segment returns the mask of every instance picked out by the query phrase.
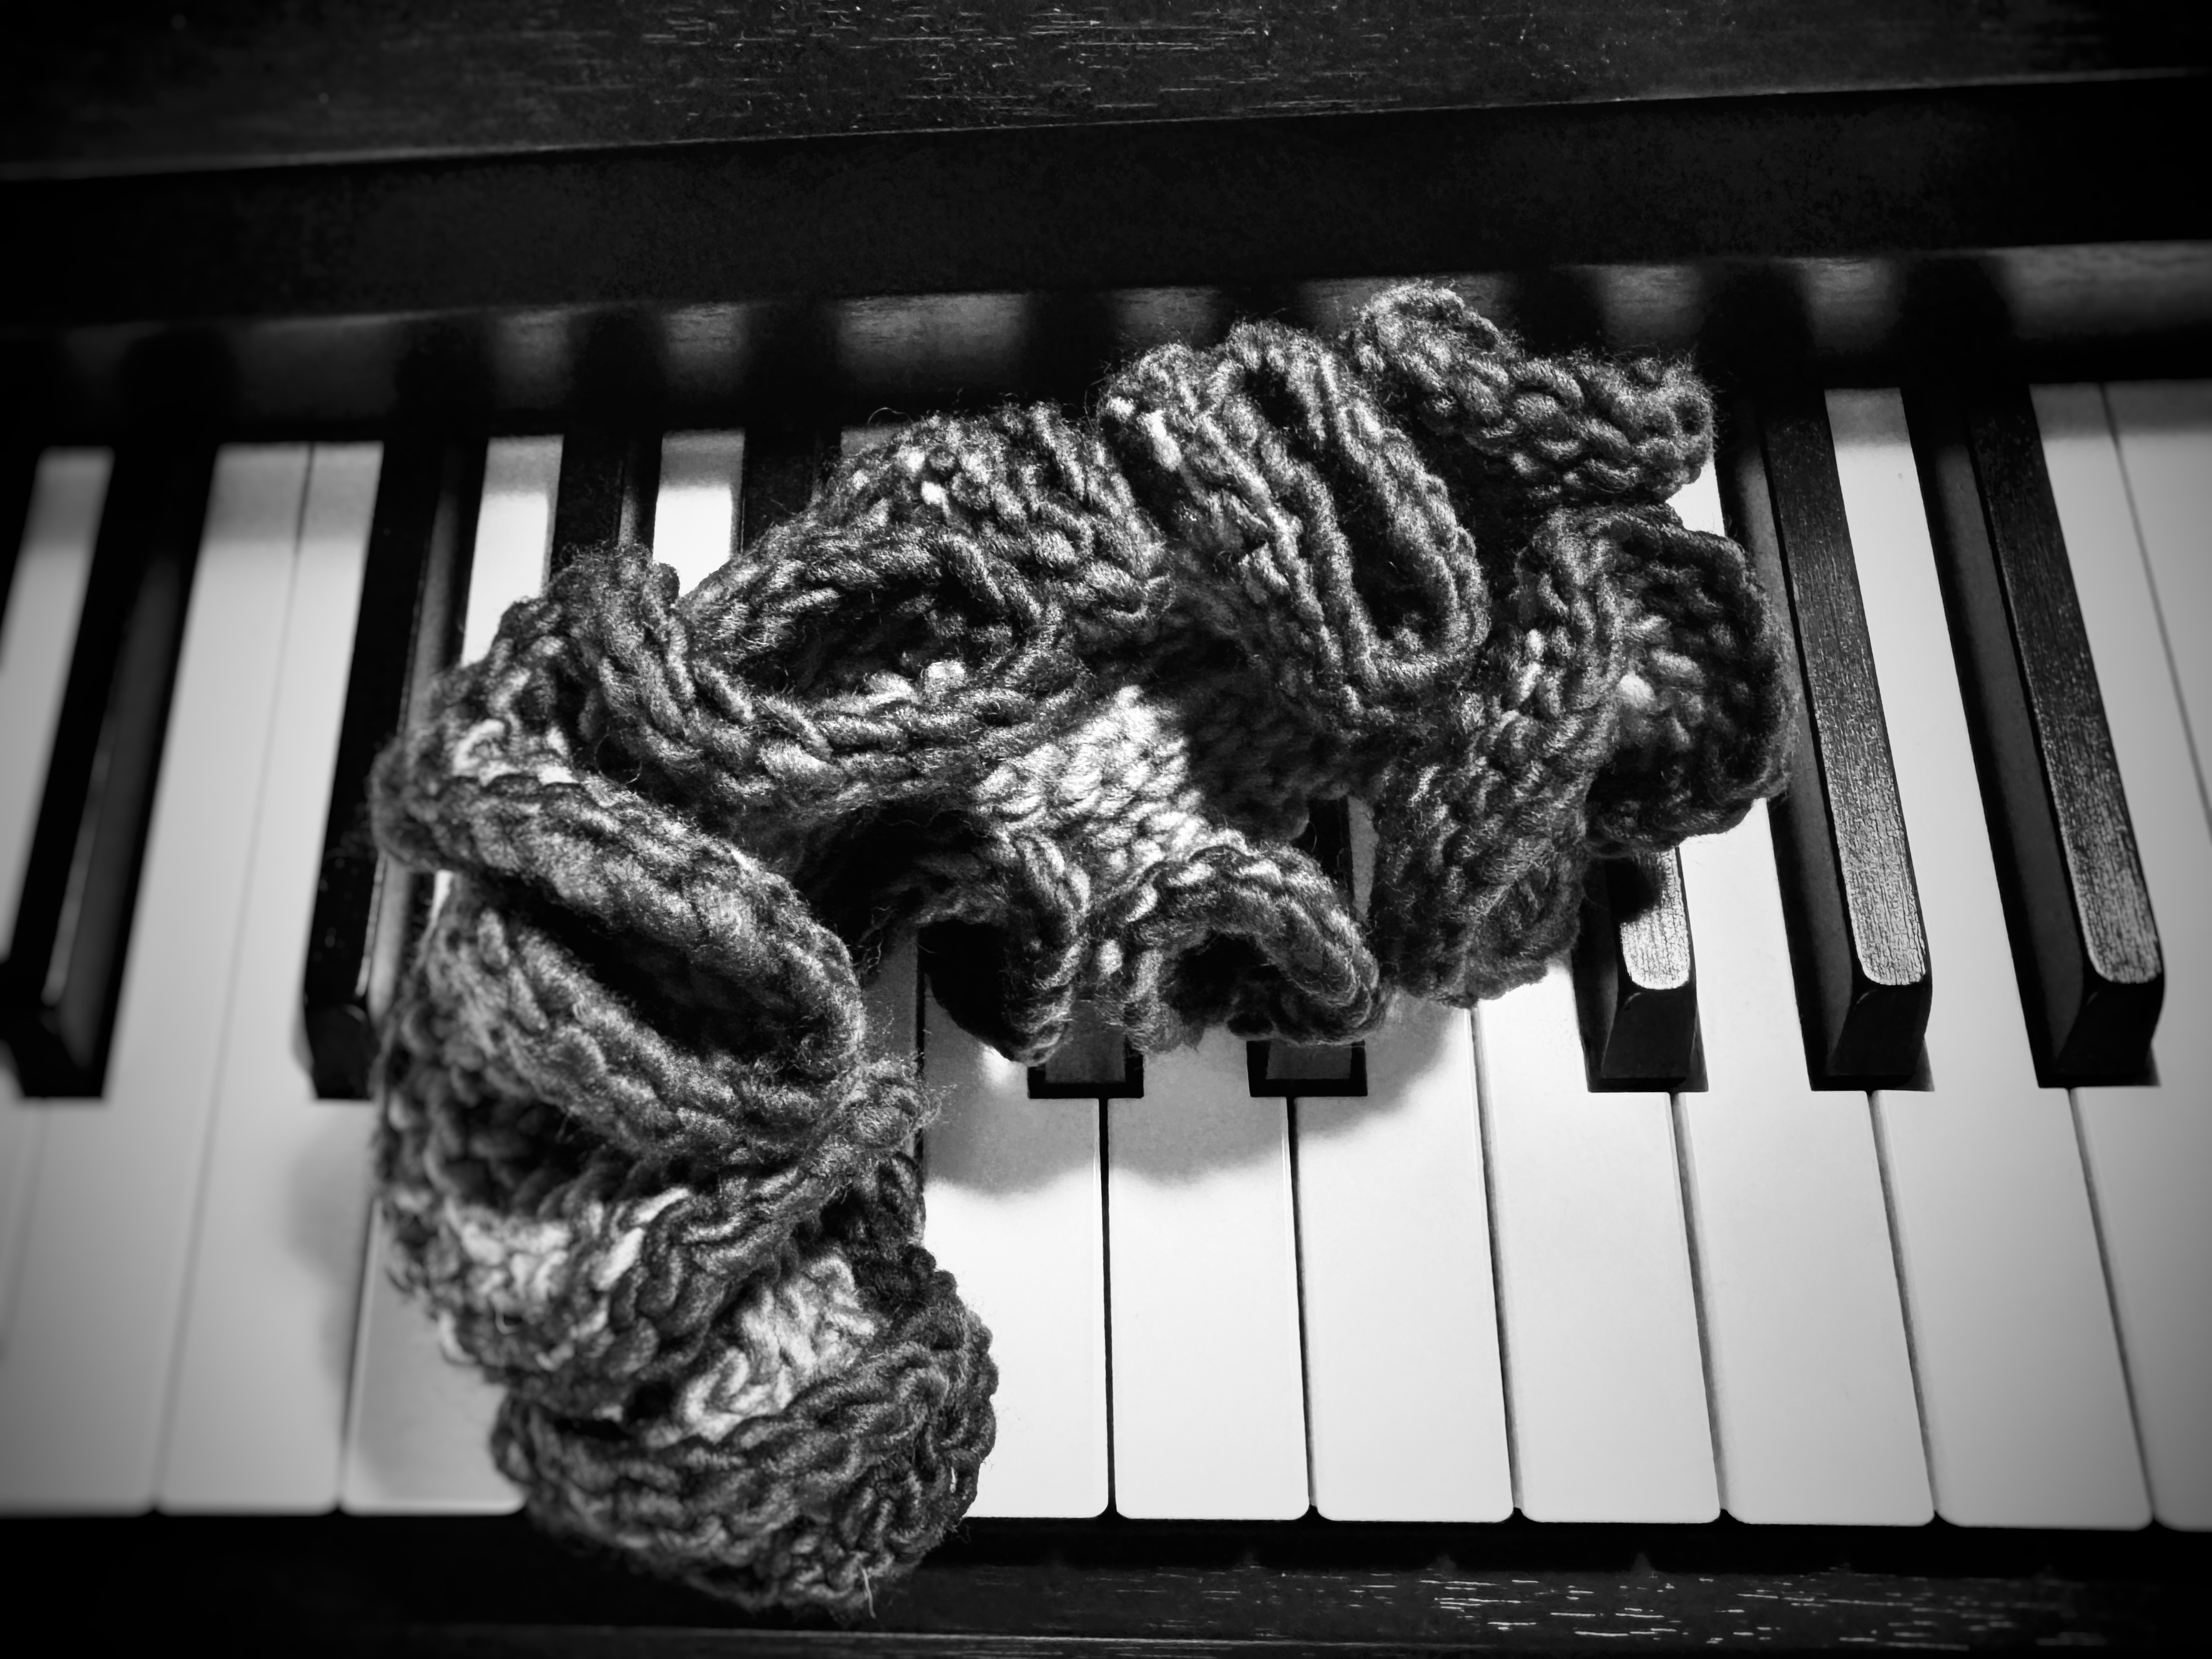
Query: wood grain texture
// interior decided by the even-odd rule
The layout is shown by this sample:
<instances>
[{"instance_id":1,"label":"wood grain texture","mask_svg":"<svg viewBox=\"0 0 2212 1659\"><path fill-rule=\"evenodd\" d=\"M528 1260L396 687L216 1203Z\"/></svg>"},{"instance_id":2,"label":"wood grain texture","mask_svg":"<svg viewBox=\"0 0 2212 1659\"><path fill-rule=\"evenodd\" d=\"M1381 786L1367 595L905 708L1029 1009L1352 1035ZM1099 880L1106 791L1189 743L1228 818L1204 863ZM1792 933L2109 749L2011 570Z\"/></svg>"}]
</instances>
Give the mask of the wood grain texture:
<instances>
[{"instance_id":1,"label":"wood grain texture","mask_svg":"<svg viewBox=\"0 0 2212 1659\"><path fill-rule=\"evenodd\" d=\"M1908 251L2183 241L2212 232L2193 162L2202 148L2203 82L2194 80L1859 94L988 133L884 136L501 158L27 183L8 191L11 234L41 255L0 268L0 317L15 327L599 306L667 307L787 298L1078 289L1169 284L1263 285L1316 277L1792 257L1847 261ZM585 364L612 378L639 355L612 337Z\"/></svg>"},{"instance_id":2,"label":"wood grain texture","mask_svg":"<svg viewBox=\"0 0 2212 1659\"><path fill-rule=\"evenodd\" d=\"M72 1633L88 1645L204 1624L292 1650L605 1655L1075 1654L1589 1650L1613 1640L1659 1648L2168 1646L2200 1618L2207 1540L2158 1530L2132 1538L2057 1533L1966 1534L1953 1528L1742 1528L1334 1525L1315 1520L1267 1525L973 1522L908 1580L878 1589L874 1615L842 1632L820 1620L759 1617L553 1543L517 1516L457 1520L154 1518L0 1523L0 1546L46 1605L72 1608Z\"/></svg>"},{"instance_id":3,"label":"wood grain texture","mask_svg":"<svg viewBox=\"0 0 2212 1659\"><path fill-rule=\"evenodd\" d=\"M1931 85L2169 72L2212 60L2212 27L2195 8L2059 0L1370 0L1322 5L1301 0L1212 0L1208 3L1012 0L497 0L497 3L362 8L328 0L166 0L161 4L46 9L0 76L0 176L143 171L318 160L526 151L777 137L1383 111Z\"/></svg>"}]
</instances>

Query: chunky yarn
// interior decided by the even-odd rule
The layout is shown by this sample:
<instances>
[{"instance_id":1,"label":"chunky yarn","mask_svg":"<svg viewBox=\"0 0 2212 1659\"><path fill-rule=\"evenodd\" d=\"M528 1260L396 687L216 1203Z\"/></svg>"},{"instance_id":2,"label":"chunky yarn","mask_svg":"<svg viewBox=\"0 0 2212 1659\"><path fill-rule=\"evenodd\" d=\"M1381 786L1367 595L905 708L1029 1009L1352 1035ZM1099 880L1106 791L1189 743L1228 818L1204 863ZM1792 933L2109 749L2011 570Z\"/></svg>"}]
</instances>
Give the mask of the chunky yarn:
<instances>
[{"instance_id":1,"label":"chunky yarn","mask_svg":"<svg viewBox=\"0 0 2212 1659\"><path fill-rule=\"evenodd\" d=\"M1533 978L1571 939L1588 860L1725 827L1778 783L1790 711L1776 624L1736 544L1683 527L1665 501L1710 459L1711 404L1682 366L1533 355L1444 289L1386 293L1334 343L1269 322L1243 324L1215 349L1159 348L1109 380L1088 420L1043 406L918 422L841 466L816 501L687 594L637 546L580 550L542 597L513 606L485 657L453 671L375 773L376 833L398 860L453 877L386 1030L378 1166L401 1280L435 1312L448 1346L506 1388L495 1454L542 1522L745 1603L855 1607L928 1550L965 1510L993 1438L987 1334L922 1247L915 1137L929 1116L912 1061L868 1025L861 985L913 939L949 1013L1017 1060L1041 1060L1085 1006L1155 1049L1222 1022L1237 1032L1343 1041L1371 1027L1393 988L1462 1005ZM1378 852L1364 919L1294 842L1316 799L1368 802Z\"/></svg>"}]
</instances>

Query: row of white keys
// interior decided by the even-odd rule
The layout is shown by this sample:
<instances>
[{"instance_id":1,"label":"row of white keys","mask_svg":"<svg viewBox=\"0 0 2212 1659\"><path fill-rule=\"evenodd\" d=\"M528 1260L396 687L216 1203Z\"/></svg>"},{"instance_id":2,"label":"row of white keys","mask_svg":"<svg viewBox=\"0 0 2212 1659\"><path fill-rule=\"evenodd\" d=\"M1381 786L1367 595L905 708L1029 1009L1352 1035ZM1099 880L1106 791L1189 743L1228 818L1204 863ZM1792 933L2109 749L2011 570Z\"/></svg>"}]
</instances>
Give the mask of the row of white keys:
<instances>
[{"instance_id":1,"label":"row of white keys","mask_svg":"<svg viewBox=\"0 0 2212 1659\"><path fill-rule=\"evenodd\" d=\"M1365 1043L1366 1097L1301 1097L1291 1103L1312 1502L1321 1514L1334 1520L1473 1522L1503 1520L1514 1506L1470 1014L1402 995ZM1372 817L1357 801L1351 810L1354 902L1364 909L1373 860Z\"/></svg>"},{"instance_id":2,"label":"row of white keys","mask_svg":"<svg viewBox=\"0 0 2212 1659\"><path fill-rule=\"evenodd\" d=\"M1813 1091L1806 1072L1767 808L1760 802L1732 832L1692 841L1682 848L1686 901L1692 921L1707 1088L1676 1096L1675 1120L1702 1316L1723 1507L1743 1522L1834 1524L1915 1524L1929 1519L1932 1504L1869 1100L1864 1091ZM1673 502L1688 527L1724 535L1717 486L1711 469Z\"/></svg>"},{"instance_id":3,"label":"row of white keys","mask_svg":"<svg viewBox=\"0 0 2212 1659\"><path fill-rule=\"evenodd\" d=\"M380 459L377 445L321 445L313 453L272 726L251 846L252 878L245 902L158 1493L165 1510L291 1512L327 1510L337 1495L348 1371L368 1203L371 1109L366 1103L318 1101L307 1063L301 989Z\"/></svg>"},{"instance_id":4,"label":"row of white keys","mask_svg":"<svg viewBox=\"0 0 2212 1659\"><path fill-rule=\"evenodd\" d=\"M925 1002L924 1078L942 1114L923 1136L925 1243L991 1333L991 1352L1000 1375L994 1401L998 1432L970 1513L979 1516L1078 1517L1100 1514L1109 1501L1105 1264L1098 1101L1029 1097L1026 1071L953 1023L932 997Z\"/></svg>"},{"instance_id":5,"label":"row of white keys","mask_svg":"<svg viewBox=\"0 0 2212 1659\"><path fill-rule=\"evenodd\" d=\"M2074 1100L2156 1517L2172 1528L2212 1528L2212 1027L2203 1016L2212 1000L2212 846L2127 485L2098 387L2039 387L2033 392L2050 478L2159 931L2165 974L2165 1006L2154 1047L2154 1086L2077 1088ZM2146 536L2181 527L2172 490L2183 470L2161 465L2133 468ZM2188 478L2200 514L2212 514L2212 389L2197 388L2199 453ZM2198 518L2195 580L2204 579L2206 518Z\"/></svg>"},{"instance_id":6,"label":"row of white keys","mask_svg":"<svg viewBox=\"0 0 2212 1659\"><path fill-rule=\"evenodd\" d=\"M2164 642L2191 738L2198 781L2212 813L2212 781L2204 763L2212 757L2212 655L2197 644L2193 630L2212 615L2212 380L2112 384L2106 394L2142 549L2163 623Z\"/></svg>"},{"instance_id":7,"label":"row of white keys","mask_svg":"<svg viewBox=\"0 0 2212 1659\"><path fill-rule=\"evenodd\" d=\"M401 1294L389 1274L391 1242L380 1210L373 1211L361 1291L340 1494L341 1506L356 1514L499 1513L518 1507L518 1495L490 1462L489 1438L500 1391L471 1366L447 1358L430 1317ZM489 442L464 617L462 661L483 654L509 605L538 592L546 579L562 442L554 437L498 439Z\"/></svg>"},{"instance_id":8,"label":"row of white keys","mask_svg":"<svg viewBox=\"0 0 2212 1659\"><path fill-rule=\"evenodd\" d=\"M308 463L305 447L228 447L219 455L188 608L104 1099L47 1107L6 1348L0 1357L0 1503L9 1508L136 1510L155 1493L157 1453L236 939L248 884L252 821L273 704Z\"/></svg>"},{"instance_id":9,"label":"row of white keys","mask_svg":"<svg viewBox=\"0 0 2212 1659\"><path fill-rule=\"evenodd\" d=\"M1931 1087L1876 1091L1875 1104L1927 1438L1936 1508L1948 1521L1967 1525L2129 1527L2148 1519L2148 1505L2069 1099L2035 1079L1902 402L1893 392L1830 392L1837 459L1884 707L1898 713L1890 737L1936 978L1926 1039Z\"/></svg>"},{"instance_id":10,"label":"row of white keys","mask_svg":"<svg viewBox=\"0 0 2212 1659\"><path fill-rule=\"evenodd\" d=\"M16 906L37 816L112 464L108 451L50 450L39 459L0 637L0 952L13 935ZM11 1066L0 1056L0 1352L4 1352L24 1221L47 1106L21 1101Z\"/></svg>"}]
</instances>

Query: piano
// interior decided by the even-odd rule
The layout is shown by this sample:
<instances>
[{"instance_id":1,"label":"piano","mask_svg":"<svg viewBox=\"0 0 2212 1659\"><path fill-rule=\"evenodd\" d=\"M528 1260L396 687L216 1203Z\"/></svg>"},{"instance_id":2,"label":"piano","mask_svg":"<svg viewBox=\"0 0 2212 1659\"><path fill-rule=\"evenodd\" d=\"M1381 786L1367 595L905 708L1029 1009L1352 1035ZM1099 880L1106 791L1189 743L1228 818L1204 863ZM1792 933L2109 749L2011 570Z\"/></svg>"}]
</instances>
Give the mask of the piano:
<instances>
[{"instance_id":1,"label":"piano","mask_svg":"<svg viewBox=\"0 0 2212 1659\"><path fill-rule=\"evenodd\" d=\"M435 1652L1395 1652L1484 1647L2161 1644L2196 1625L2212 1511L2212 814L2204 782L2212 686L2192 629L2212 612L2212 210L2200 185L2212 27L2183 7L1821 3L1316 9L921 4L883 20L830 8L557 2L412 18L216 5L52 23L0 79L0 192L15 252L0 279L0 1512L18 1605L100 1643L189 1628L271 1644ZM1722 453L1677 508L1750 546L1795 626L1805 721L1790 791L1728 834L1594 880L1576 959L1470 1015L1411 1005L1352 1054L1227 1042L1129 1065L1109 1038L1024 1073L950 1023L910 955L877 988L945 1103L924 1144L932 1243L995 1331L1002 1434L971 1519L852 1626L738 1611L536 1534L483 1453L489 1397L382 1278L368 1186L367 1033L432 892L379 866L360 822L365 766L430 671L472 653L575 538L623 529L696 580L903 417L1028 397L1079 404L1110 362L1259 313L1334 329L1394 279L1442 276L1535 342L1692 353L1723 398ZM1313 842L1359 893L1364 825L1316 811Z\"/></svg>"}]
</instances>

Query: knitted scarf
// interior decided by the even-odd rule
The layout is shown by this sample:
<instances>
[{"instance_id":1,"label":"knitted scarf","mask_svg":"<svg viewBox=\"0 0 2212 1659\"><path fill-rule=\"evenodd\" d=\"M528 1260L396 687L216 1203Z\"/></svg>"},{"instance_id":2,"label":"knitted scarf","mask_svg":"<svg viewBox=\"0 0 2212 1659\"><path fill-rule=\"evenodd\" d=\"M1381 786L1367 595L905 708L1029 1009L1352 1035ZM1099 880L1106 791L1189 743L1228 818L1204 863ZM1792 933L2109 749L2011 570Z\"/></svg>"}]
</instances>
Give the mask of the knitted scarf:
<instances>
[{"instance_id":1,"label":"knitted scarf","mask_svg":"<svg viewBox=\"0 0 2212 1659\"><path fill-rule=\"evenodd\" d=\"M1241 325L1214 349L1155 349L1109 380L1087 419L1042 406L921 420L839 468L814 501L686 593L636 545L580 550L543 595L510 608L487 655L449 672L374 775L377 838L404 865L453 873L385 1032L376 1164L401 1282L434 1312L447 1346L505 1388L493 1451L540 1522L745 1604L854 1608L927 1553L967 1508L994 1434L988 1334L921 1243L923 1191L913 1147L931 1112L913 1060L870 1026L861 993L890 952L919 939L946 1012L1014 1059L1041 1060L1085 1004L1154 1050L1222 1023L1237 1033L1342 1042L1373 1027L1393 989L1462 1006L1531 979L1571 941L1588 860L1724 828L1778 785L1790 709L1778 628L1738 545L1682 526L1666 502L1710 458L1711 404L1683 366L1533 354L1443 288L1386 293L1335 343L1266 321ZM1365 801L1377 848L1364 916L1294 842L1317 799Z\"/></svg>"}]
</instances>

